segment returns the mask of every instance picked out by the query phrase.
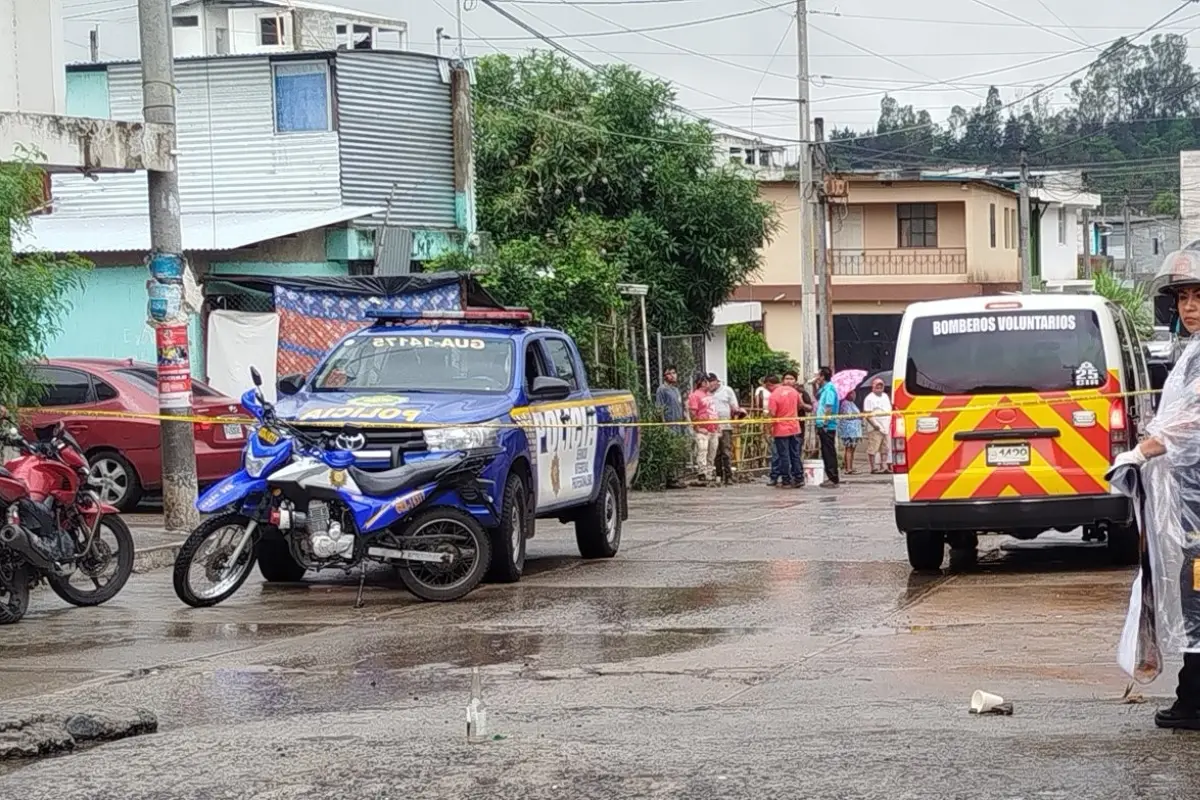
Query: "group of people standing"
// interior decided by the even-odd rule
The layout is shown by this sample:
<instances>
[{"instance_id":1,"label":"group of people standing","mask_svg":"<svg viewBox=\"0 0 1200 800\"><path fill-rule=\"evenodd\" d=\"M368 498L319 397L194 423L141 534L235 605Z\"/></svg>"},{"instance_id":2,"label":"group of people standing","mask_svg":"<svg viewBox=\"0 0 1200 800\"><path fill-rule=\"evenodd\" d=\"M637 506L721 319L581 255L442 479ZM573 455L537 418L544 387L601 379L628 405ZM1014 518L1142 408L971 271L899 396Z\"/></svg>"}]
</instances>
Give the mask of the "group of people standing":
<instances>
[{"instance_id":1,"label":"group of people standing","mask_svg":"<svg viewBox=\"0 0 1200 800\"><path fill-rule=\"evenodd\" d=\"M806 429L804 418L812 414L826 477L821 486L835 488L841 484L841 473L855 474L854 455L865 434L871 473L889 472L887 446L892 407L881 380L875 379L861 414L852 396L843 400L833 382L831 368L821 367L813 379L814 394L810 394L794 372L764 378L755 391L752 406L770 420L767 427L772 440L769 482L771 486L796 487L806 485L802 461ZM686 398L678 385L678 372L674 366L666 366L655 399L666 423L679 423L675 430L685 435L691 430L695 463L702 481L727 485L733 482L733 421L747 416L734 390L712 373L697 375ZM837 441L841 439L845 457L839 468Z\"/></svg>"},{"instance_id":2,"label":"group of people standing","mask_svg":"<svg viewBox=\"0 0 1200 800\"><path fill-rule=\"evenodd\" d=\"M746 416L735 391L722 383L715 373L698 375L686 400L686 418L691 421L691 431L694 438L694 457L701 481L730 485L733 481L733 420ZM674 365L664 368L663 381L656 393L656 401L666 423L685 422L684 399L678 385L678 373ZM687 427L680 425L675 430L686 435Z\"/></svg>"}]
</instances>

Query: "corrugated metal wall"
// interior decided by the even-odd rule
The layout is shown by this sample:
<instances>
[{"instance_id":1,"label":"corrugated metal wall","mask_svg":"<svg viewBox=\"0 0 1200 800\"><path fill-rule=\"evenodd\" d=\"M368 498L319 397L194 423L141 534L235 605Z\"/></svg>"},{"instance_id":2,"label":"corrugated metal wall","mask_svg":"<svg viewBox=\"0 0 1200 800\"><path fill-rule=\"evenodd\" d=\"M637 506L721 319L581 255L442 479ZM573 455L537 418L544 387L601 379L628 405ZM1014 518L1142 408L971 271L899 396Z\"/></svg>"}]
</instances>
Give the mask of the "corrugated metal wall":
<instances>
[{"instance_id":1,"label":"corrugated metal wall","mask_svg":"<svg viewBox=\"0 0 1200 800\"><path fill-rule=\"evenodd\" d=\"M452 119L449 81L444 79L435 58L410 53L350 51L338 53L335 61L339 125L342 143L341 166L343 195L345 204L386 206L392 196L390 224L406 227L455 228ZM370 220L360 220L357 224L382 224L384 214Z\"/></svg>"},{"instance_id":2,"label":"corrugated metal wall","mask_svg":"<svg viewBox=\"0 0 1200 800\"><path fill-rule=\"evenodd\" d=\"M275 134L272 70L268 58L233 58L176 62L181 204L183 213L238 211L287 211L325 209L341 205L337 132ZM65 216L135 215L147 214L145 174L103 175L96 182L77 176L58 176L54 178L55 214ZM141 64L111 64L108 69L111 115L115 120L142 120Z\"/></svg>"}]
</instances>

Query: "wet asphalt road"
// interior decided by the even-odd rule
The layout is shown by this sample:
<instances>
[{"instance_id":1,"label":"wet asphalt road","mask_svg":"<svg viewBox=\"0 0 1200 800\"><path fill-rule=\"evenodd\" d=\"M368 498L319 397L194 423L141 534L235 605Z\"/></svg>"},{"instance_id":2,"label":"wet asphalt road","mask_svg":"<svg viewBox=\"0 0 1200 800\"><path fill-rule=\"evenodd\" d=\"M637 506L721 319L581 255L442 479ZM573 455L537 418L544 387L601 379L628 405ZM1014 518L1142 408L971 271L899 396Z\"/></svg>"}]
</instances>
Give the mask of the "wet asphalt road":
<instances>
[{"instance_id":1,"label":"wet asphalt road","mask_svg":"<svg viewBox=\"0 0 1200 800\"><path fill-rule=\"evenodd\" d=\"M760 486L635 496L621 554L614 561L578 561L570 528L540 523L527 578L518 586L489 586L455 605L418 605L396 585L369 585L365 610L353 610L356 580L264 588L253 581L225 606L199 611L181 607L171 591L169 569L136 576L122 595L100 610L69 609L44 592L23 624L0 630L0 710L140 704L159 714L161 732L23 766L0 767L0 798L558 798L1066 798L1193 797L1200 794L1200 736L1156 731L1150 717L1173 687L1168 677L1142 689L1147 704L1122 703L1126 682L1113 662L1132 573L1105 568L1103 550L1070 544L993 551L976 570L938 576L912 576L891 519L889 485L876 483L825 491L779 492ZM473 665L482 668L490 731L505 737L482 744L465 743L465 708ZM969 694L979 687L1013 700L1014 717L968 716Z\"/></svg>"}]
</instances>

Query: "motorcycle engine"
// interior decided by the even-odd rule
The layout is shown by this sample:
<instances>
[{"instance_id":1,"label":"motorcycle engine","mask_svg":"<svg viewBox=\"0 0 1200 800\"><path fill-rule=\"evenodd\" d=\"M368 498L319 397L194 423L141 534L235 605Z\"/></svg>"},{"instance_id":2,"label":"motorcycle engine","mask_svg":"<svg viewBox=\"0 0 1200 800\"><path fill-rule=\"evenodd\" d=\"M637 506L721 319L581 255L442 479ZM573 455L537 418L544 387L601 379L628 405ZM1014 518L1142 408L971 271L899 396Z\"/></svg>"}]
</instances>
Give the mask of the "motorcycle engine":
<instances>
[{"instance_id":1,"label":"motorcycle engine","mask_svg":"<svg viewBox=\"0 0 1200 800\"><path fill-rule=\"evenodd\" d=\"M308 520L309 543L314 556L323 559L338 558L349 559L353 554L355 541L353 534L345 531L339 521L330 519L330 511L329 504L313 500L308 505Z\"/></svg>"}]
</instances>

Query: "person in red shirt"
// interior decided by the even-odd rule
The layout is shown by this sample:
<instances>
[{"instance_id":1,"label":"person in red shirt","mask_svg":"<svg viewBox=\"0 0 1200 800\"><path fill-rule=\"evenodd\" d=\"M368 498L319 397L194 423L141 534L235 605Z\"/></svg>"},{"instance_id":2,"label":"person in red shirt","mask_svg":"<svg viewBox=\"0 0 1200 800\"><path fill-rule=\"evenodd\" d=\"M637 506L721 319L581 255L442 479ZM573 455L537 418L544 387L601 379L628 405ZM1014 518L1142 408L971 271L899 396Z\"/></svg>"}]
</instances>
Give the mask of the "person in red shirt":
<instances>
[{"instance_id":1,"label":"person in red shirt","mask_svg":"<svg viewBox=\"0 0 1200 800\"><path fill-rule=\"evenodd\" d=\"M694 383L694 389L689 396L687 404L690 418L693 422L693 431L695 439L695 459L703 480L710 481L714 478L715 458L720 440L720 433L717 413L712 404L710 380L704 374L697 377Z\"/></svg>"},{"instance_id":2,"label":"person in red shirt","mask_svg":"<svg viewBox=\"0 0 1200 800\"><path fill-rule=\"evenodd\" d=\"M779 478L780 487L798 487L805 484L801 462L800 443L801 424L798 418L801 414L802 398L794 384L795 376L791 375L792 380L775 386L768 401L768 415L777 421L772 423L771 428Z\"/></svg>"}]
</instances>

